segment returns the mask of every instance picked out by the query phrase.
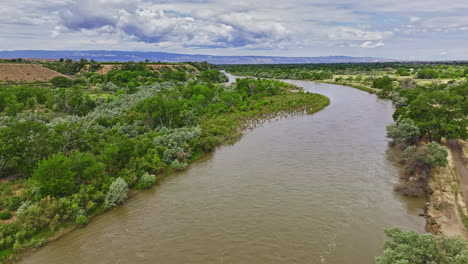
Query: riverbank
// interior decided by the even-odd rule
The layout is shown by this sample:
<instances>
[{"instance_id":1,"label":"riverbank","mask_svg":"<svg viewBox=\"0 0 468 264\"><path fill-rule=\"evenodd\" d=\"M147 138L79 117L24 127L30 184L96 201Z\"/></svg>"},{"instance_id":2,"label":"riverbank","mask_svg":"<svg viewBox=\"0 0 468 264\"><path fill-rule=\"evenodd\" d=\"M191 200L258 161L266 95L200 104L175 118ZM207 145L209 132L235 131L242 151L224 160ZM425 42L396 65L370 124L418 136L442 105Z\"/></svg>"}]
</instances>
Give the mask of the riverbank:
<instances>
[{"instance_id":1,"label":"riverbank","mask_svg":"<svg viewBox=\"0 0 468 264\"><path fill-rule=\"evenodd\" d=\"M314 81L322 83L325 83L338 85L347 86L363 91L367 92L370 94L375 94L377 93L377 89L365 86L352 83L343 82L339 82L324 80L314 80Z\"/></svg>"},{"instance_id":2,"label":"riverbank","mask_svg":"<svg viewBox=\"0 0 468 264\"><path fill-rule=\"evenodd\" d=\"M278 95L266 96L258 100L253 101L251 108L244 111L233 111L212 116L202 119L199 125L202 130L202 135L200 141L204 146L208 146L208 151L193 153L190 163L210 152L214 148L223 144L233 142L241 137L243 129L250 128L254 125L278 116L300 113L306 113L310 114L321 110L330 104L330 100L325 96L318 94L288 91L293 86L287 85ZM3 256L10 255L8 262L16 261L25 254L30 253L32 248L41 246L73 231L77 226L68 222L58 226L56 231L47 231L41 232L38 238L32 236L32 239L40 239L39 243L19 249L16 249L14 253L12 248L3 250ZM103 212L102 206L98 206L96 210L87 216L90 220ZM162 174L158 175L159 180L171 174L172 170L169 168Z\"/></svg>"},{"instance_id":3,"label":"riverbank","mask_svg":"<svg viewBox=\"0 0 468 264\"><path fill-rule=\"evenodd\" d=\"M378 90L377 89L366 86L353 83L343 82L338 82L331 80L317 80L309 79L311 80L305 79L299 79L302 81L309 81L323 83L338 85L351 87L359 90L364 91L370 94L376 94ZM255 78L259 78L254 76L246 75L242 75L239 77L245 78L250 77ZM261 79L281 80L283 80L279 78L263 78ZM227 72L231 75L233 73Z\"/></svg>"},{"instance_id":4,"label":"riverbank","mask_svg":"<svg viewBox=\"0 0 468 264\"><path fill-rule=\"evenodd\" d=\"M442 234L448 236L460 235L468 240L468 215L466 199L466 195L468 188L466 182L468 179L466 164L464 160L463 147L467 143L462 141L458 143L451 141L444 144L449 150L448 164L445 168L441 168L435 171L430 182L430 186L433 192L429 196L428 202L425 209L426 219L426 230L431 233L436 234Z\"/></svg>"},{"instance_id":5,"label":"riverbank","mask_svg":"<svg viewBox=\"0 0 468 264\"><path fill-rule=\"evenodd\" d=\"M432 176L429 185L433 193L428 194L428 201L425 208L426 226L426 231L435 234L442 234L448 236L462 235L466 240L468 237L468 233L466 229L465 219L467 219L467 208L461 191L460 180L459 176L455 167L454 156L454 152L450 150L447 158L449 163L446 167L437 169Z\"/></svg>"}]
</instances>

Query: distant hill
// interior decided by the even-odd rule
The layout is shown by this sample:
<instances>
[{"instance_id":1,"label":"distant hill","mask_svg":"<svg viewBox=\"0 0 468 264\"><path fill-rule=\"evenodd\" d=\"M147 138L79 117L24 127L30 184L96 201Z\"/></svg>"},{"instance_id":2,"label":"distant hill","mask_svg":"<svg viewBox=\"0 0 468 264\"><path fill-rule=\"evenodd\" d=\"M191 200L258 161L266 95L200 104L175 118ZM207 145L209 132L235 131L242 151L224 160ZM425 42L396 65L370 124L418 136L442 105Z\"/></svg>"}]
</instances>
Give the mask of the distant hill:
<instances>
[{"instance_id":1,"label":"distant hill","mask_svg":"<svg viewBox=\"0 0 468 264\"><path fill-rule=\"evenodd\" d=\"M366 62L386 62L394 60L369 57L328 56L322 57L288 57L266 56L226 56L194 55L159 52L118 51L91 50L87 51L56 51L34 50L18 50L16 51L0 51L0 58L28 58L49 59L70 58L76 60L83 58L90 60L114 62L119 61L143 61L147 59L150 61L173 62L200 61L206 61L213 64L276 64L299 63L345 63L349 62L353 63Z\"/></svg>"}]
</instances>

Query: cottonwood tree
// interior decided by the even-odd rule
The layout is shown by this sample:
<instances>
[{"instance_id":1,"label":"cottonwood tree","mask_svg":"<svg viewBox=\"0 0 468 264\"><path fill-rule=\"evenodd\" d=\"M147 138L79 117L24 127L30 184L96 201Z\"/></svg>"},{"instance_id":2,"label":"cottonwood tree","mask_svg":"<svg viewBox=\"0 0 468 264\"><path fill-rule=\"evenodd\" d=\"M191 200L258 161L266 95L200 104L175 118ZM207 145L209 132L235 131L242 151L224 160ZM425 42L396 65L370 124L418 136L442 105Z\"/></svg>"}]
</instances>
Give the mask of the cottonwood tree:
<instances>
[{"instance_id":1,"label":"cottonwood tree","mask_svg":"<svg viewBox=\"0 0 468 264\"><path fill-rule=\"evenodd\" d=\"M71 159L63 155L63 153L58 153L53 155L47 159L42 160L39 164L32 177L36 182L39 186L41 195L46 196L62 197L73 193L75 185L75 177L76 173L72 171L72 163Z\"/></svg>"}]
</instances>

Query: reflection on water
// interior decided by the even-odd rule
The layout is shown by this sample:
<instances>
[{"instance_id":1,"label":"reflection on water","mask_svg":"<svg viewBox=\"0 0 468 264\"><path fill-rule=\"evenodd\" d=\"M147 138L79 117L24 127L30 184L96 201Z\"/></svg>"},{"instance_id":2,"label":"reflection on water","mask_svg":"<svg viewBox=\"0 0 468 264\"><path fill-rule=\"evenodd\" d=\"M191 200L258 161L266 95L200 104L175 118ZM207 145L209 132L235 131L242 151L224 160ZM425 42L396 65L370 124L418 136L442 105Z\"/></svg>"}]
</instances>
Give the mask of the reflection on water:
<instances>
[{"instance_id":1,"label":"reflection on water","mask_svg":"<svg viewBox=\"0 0 468 264\"><path fill-rule=\"evenodd\" d=\"M331 104L322 111L312 115L285 118L266 123L248 133L234 145L221 147L186 170L168 178L158 187L147 191L135 192L126 204L93 219L86 228L79 229L59 240L48 245L26 259L23 263L373 263L375 256L380 254L384 238L383 229L396 225L423 232L424 219L417 216L423 205L422 200L408 200L394 193L391 188L397 180L397 171L385 157L387 146L384 127L391 122L393 108L390 102L348 87L303 81L288 81L309 91L323 94L331 98Z\"/></svg>"}]
</instances>

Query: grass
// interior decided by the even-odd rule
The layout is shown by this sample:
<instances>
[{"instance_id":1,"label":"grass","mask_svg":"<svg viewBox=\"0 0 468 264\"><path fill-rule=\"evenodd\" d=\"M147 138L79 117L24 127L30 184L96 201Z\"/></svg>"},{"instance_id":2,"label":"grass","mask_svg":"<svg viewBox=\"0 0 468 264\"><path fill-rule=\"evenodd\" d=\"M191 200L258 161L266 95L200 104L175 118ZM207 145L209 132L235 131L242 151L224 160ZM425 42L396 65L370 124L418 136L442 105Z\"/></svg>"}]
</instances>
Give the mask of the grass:
<instances>
[{"instance_id":1,"label":"grass","mask_svg":"<svg viewBox=\"0 0 468 264\"><path fill-rule=\"evenodd\" d=\"M458 206L457 206L459 213L461 217L461 219L466 229L468 229L468 216L465 215L462 209Z\"/></svg>"},{"instance_id":2,"label":"grass","mask_svg":"<svg viewBox=\"0 0 468 264\"><path fill-rule=\"evenodd\" d=\"M360 85L356 84L343 82L327 81L318 81L316 82L321 82L326 83L340 85L352 87L360 90L363 91L367 92L371 94L375 94L376 93L375 89Z\"/></svg>"},{"instance_id":3,"label":"grass","mask_svg":"<svg viewBox=\"0 0 468 264\"><path fill-rule=\"evenodd\" d=\"M10 256L11 255L13 251L12 248L8 248L8 249L1 250L0 253L0 261L6 257Z\"/></svg>"}]
</instances>

